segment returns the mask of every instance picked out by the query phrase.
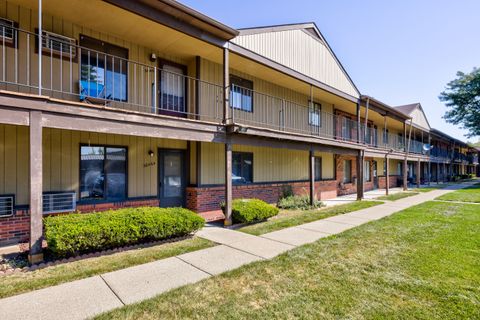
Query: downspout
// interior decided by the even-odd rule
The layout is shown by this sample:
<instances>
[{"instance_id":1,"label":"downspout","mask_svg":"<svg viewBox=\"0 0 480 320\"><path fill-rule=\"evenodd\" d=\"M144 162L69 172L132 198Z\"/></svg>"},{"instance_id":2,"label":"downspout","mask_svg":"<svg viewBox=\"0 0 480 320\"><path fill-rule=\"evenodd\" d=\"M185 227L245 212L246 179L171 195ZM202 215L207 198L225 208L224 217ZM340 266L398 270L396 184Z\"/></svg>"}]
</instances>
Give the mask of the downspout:
<instances>
[{"instance_id":1,"label":"downspout","mask_svg":"<svg viewBox=\"0 0 480 320\"><path fill-rule=\"evenodd\" d=\"M42 96L42 31L42 0L38 0L38 45L39 43L38 50L38 94Z\"/></svg>"},{"instance_id":2,"label":"downspout","mask_svg":"<svg viewBox=\"0 0 480 320\"><path fill-rule=\"evenodd\" d=\"M408 143L406 146L405 156L404 163L405 163L404 168L404 172L403 174L405 178L407 175L408 162L408 158L411 141L411 135L413 124L413 120L411 117L410 122L410 127L409 132ZM408 185L404 184L404 190L407 190L407 186Z\"/></svg>"}]
</instances>

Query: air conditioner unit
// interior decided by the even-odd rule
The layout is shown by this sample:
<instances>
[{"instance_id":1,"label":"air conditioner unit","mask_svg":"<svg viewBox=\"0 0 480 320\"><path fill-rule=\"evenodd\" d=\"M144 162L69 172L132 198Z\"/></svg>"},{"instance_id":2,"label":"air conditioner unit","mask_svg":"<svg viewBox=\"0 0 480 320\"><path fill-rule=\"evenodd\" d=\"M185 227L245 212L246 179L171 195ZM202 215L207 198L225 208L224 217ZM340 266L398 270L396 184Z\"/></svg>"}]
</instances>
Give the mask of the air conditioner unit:
<instances>
[{"instance_id":1,"label":"air conditioner unit","mask_svg":"<svg viewBox=\"0 0 480 320\"><path fill-rule=\"evenodd\" d=\"M61 56L67 58L71 57L72 58L76 57L76 40L65 36L46 31L42 31L42 52L48 55L53 54L57 56Z\"/></svg>"},{"instance_id":2,"label":"air conditioner unit","mask_svg":"<svg viewBox=\"0 0 480 320\"><path fill-rule=\"evenodd\" d=\"M16 31L15 28L16 24L14 21L2 18L0 18L0 42L1 42L5 41L6 43L13 44L15 40Z\"/></svg>"},{"instance_id":3,"label":"air conditioner unit","mask_svg":"<svg viewBox=\"0 0 480 320\"><path fill-rule=\"evenodd\" d=\"M43 194L43 213L46 214L53 213L70 212L74 212L76 209L76 192L58 192L60 193L52 192L47 192Z\"/></svg>"},{"instance_id":4,"label":"air conditioner unit","mask_svg":"<svg viewBox=\"0 0 480 320\"><path fill-rule=\"evenodd\" d=\"M8 217L13 215L14 213L14 203L15 203L13 195L0 195L0 217Z\"/></svg>"}]
</instances>

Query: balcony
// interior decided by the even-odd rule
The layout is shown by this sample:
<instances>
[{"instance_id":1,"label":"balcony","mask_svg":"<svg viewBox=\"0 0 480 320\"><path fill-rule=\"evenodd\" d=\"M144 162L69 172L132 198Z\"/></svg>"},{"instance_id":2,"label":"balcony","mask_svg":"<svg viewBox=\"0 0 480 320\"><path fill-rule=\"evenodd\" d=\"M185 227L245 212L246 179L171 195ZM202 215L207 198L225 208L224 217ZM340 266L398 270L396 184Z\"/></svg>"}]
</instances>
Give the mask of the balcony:
<instances>
[{"instance_id":1,"label":"balcony","mask_svg":"<svg viewBox=\"0 0 480 320\"><path fill-rule=\"evenodd\" d=\"M73 39L46 32L41 37L42 48L41 67L42 76L41 85L41 95L72 102L80 102L86 104L142 113L194 119L219 123L223 116L223 90L222 86L181 74L181 69L157 67L154 62L151 65L130 60L122 56L121 48L110 46L109 50L100 50L102 45L99 40L90 40L92 47L81 46ZM0 89L27 94L39 94L38 34L24 30L2 26L0 30Z\"/></svg>"},{"instance_id":2,"label":"balcony","mask_svg":"<svg viewBox=\"0 0 480 320\"><path fill-rule=\"evenodd\" d=\"M65 101L153 115L159 115L203 121L219 124L223 121L223 86L187 75L181 68L170 65L161 67L156 62L142 63L128 58L128 54L123 54L122 48L112 45L106 50L103 42L80 35L80 42L90 44L81 46L77 40L50 33L45 31L41 37L41 95ZM232 120L235 124L346 142L357 143L357 134L360 129L360 144L400 152L405 150L404 138L393 133L384 135L382 131L363 124L359 125L352 117L325 112L313 104L292 101L231 84L230 89L230 107ZM0 31L0 66L0 89L31 95L39 95L39 48L38 34L20 28L1 26ZM415 144L410 150L422 152Z\"/></svg>"}]
</instances>

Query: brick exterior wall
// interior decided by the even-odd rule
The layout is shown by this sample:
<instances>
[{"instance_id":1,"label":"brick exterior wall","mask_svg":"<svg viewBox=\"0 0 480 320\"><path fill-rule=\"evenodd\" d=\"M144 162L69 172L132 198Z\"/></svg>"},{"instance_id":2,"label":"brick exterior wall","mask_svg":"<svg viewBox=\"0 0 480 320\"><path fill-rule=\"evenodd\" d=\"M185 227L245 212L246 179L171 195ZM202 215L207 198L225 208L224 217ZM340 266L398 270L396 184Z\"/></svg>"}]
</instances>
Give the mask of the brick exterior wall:
<instances>
[{"instance_id":1,"label":"brick exterior wall","mask_svg":"<svg viewBox=\"0 0 480 320\"><path fill-rule=\"evenodd\" d=\"M29 209L16 209L14 215L10 217L0 218L0 246L4 246L21 242L28 242L29 238L30 224L30 218ZM91 204L81 204L77 205L77 211L85 213L90 212L99 212L111 209L116 209L129 207L152 206L159 206L159 199L142 199L140 200L127 200L118 202L114 202ZM60 215L65 213L51 214L54 215Z\"/></svg>"},{"instance_id":2,"label":"brick exterior wall","mask_svg":"<svg viewBox=\"0 0 480 320\"><path fill-rule=\"evenodd\" d=\"M397 187L398 185L398 179L402 177L398 175L390 175L389 178L389 187L392 188ZM379 184L379 188L381 189L385 189L386 187L386 176L379 176L378 178Z\"/></svg>"},{"instance_id":3,"label":"brick exterior wall","mask_svg":"<svg viewBox=\"0 0 480 320\"><path fill-rule=\"evenodd\" d=\"M239 198L257 198L269 203L276 203L283 191L287 188L291 188L294 194L301 195L309 195L309 182L274 183L241 185L234 186L232 191L234 199ZM187 208L197 212L210 212L220 210L220 205L224 200L224 186L215 186L213 187L187 187ZM334 180L326 180L324 181L317 181L315 185L316 196L319 201L336 197L337 193L336 187L338 183Z\"/></svg>"}]
</instances>

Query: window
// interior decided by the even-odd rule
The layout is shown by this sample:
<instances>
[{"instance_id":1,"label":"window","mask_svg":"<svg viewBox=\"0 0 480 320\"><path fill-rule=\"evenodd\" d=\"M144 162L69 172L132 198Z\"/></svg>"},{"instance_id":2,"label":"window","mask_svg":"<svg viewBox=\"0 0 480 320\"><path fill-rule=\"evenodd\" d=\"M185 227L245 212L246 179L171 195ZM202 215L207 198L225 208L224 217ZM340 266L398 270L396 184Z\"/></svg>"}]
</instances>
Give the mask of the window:
<instances>
[{"instance_id":1,"label":"window","mask_svg":"<svg viewBox=\"0 0 480 320\"><path fill-rule=\"evenodd\" d=\"M18 28L18 23L14 22L14 21L3 18L0 18L0 41L7 46L17 47L17 32L16 28Z\"/></svg>"},{"instance_id":2,"label":"window","mask_svg":"<svg viewBox=\"0 0 480 320\"><path fill-rule=\"evenodd\" d=\"M321 104L313 102L310 103L309 112L309 125L319 127L321 126Z\"/></svg>"},{"instance_id":3,"label":"window","mask_svg":"<svg viewBox=\"0 0 480 320\"><path fill-rule=\"evenodd\" d=\"M322 178L322 158L320 157L315 157L314 160L314 170L315 178L314 176L315 181L320 181Z\"/></svg>"},{"instance_id":4,"label":"window","mask_svg":"<svg viewBox=\"0 0 480 320\"><path fill-rule=\"evenodd\" d=\"M397 162L397 174L399 175L403 175L403 165L400 161L398 164Z\"/></svg>"},{"instance_id":5,"label":"window","mask_svg":"<svg viewBox=\"0 0 480 320\"><path fill-rule=\"evenodd\" d=\"M160 102L160 109L178 112L186 112L186 79L184 76L186 73L186 69L184 66L166 62L162 64L160 80L161 91Z\"/></svg>"},{"instance_id":6,"label":"window","mask_svg":"<svg viewBox=\"0 0 480 320\"><path fill-rule=\"evenodd\" d=\"M232 182L236 184L253 183L253 153L237 152L233 152L232 161L233 162L232 169Z\"/></svg>"},{"instance_id":7,"label":"window","mask_svg":"<svg viewBox=\"0 0 480 320\"><path fill-rule=\"evenodd\" d=\"M346 183L351 183L352 181L352 160L344 160L344 173L343 182Z\"/></svg>"},{"instance_id":8,"label":"window","mask_svg":"<svg viewBox=\"0 0 480 320\"><path fill-rule=\"evenodd\" d=\"M127 62L129 50L82 35L80 37L80 45L86 49L81 49L81 76L80 85L81 91L80 93L81 97L86 96L104 99L122 101L127 101L127 91L128 81L127 83L128 66Z\"/></svg>"},{"instance_id":9,"label":"window","mask_svg":"<svg viewBox=\"0 0 480 320\"><path fill-rule=\"evenodd\" d=\"M370 182L371 180L371 172L370 161L364 161L364 181L366 182Z\"/></svg>"},{"instance_id":10,"label":"window","mask_svg":"<svg viewBox=\"0 0 480 320\"><path fill-rule=\"evenodd\" d=\"M126 198L126 170L127 152L126 148L122 147L86 146L80 146L80 200L102 199L109 200L120 200Z\"/></svg>"},{"instance_id":11,"label":"window","mask_svg":"<svg viewBox=\"0 0 480 320\"><path fill-rule=\"evenodd\" d=\"M389 133L388 129L384 130L383 131L383 140L384 144L388 144L389 142Z\"/></svg>"},{"instance_id":12,"label":"window","mask_svg":"<svg viewBox=\"0 0 480 320\"><path fill-rule=\"evenodd\" d=\"M230 79L231 88L230 97L230 105L232 108L237 109L248 112L253 112L253 82L251 81L234 76L231 76Z\"/></svg>"},{"instance_id":13,"label":"window","mask_svg":"<svg viewBox=\"0 0 480 320\"><path fill-rule=\"evenodd\" d=\"M343 117L341 118L342 122L342 137L345 139L351 139L352 120L349 119L345 117Z\"/></svg>"}]
</instances>

